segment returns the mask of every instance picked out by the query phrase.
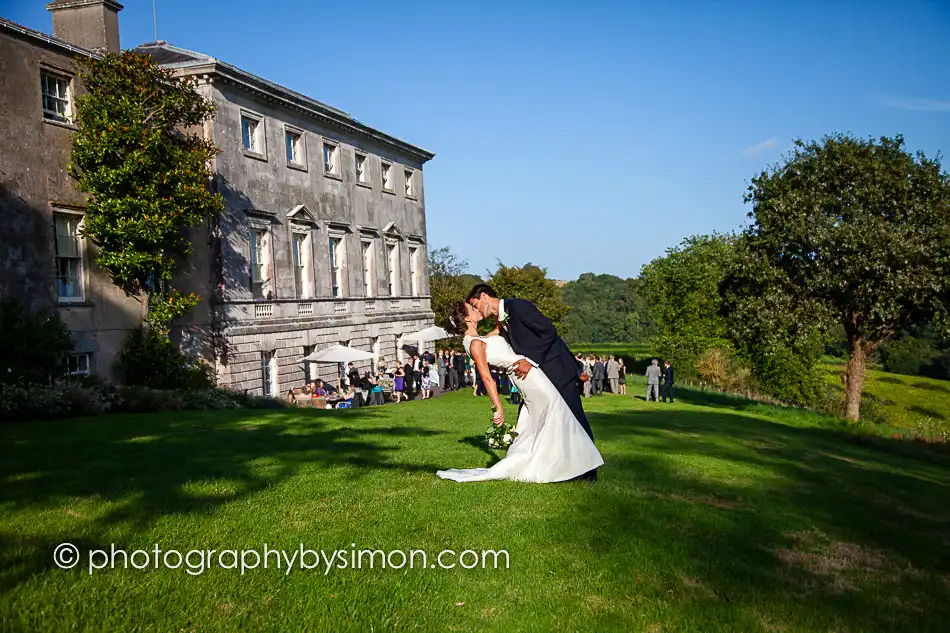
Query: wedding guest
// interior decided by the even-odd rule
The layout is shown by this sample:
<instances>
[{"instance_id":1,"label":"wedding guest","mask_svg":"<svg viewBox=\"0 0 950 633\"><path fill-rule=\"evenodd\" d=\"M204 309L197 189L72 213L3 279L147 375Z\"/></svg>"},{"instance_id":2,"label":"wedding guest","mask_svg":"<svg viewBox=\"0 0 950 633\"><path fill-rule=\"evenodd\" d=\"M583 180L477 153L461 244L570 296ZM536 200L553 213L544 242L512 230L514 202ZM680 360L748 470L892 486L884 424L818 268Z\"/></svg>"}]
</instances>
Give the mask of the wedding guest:
<instances>
[{"instance_id":1,"label":"wedding guest","mask_svg":"<svg viewBox=\"0 0 950 633\"><path fill-rule=\"evenodd\" d=\"M606 365L606 376L609 383L611 393L616 394L619 392L619 366L613 355L611 355Z\"/></svg>"},{"instance_id":2,"label":"wedding guest","mask_svg":"<svg viewBox=\"0 0 950 633\"><path fill-rule=\"evenodd\" d=\"M403 368L397 368L395 374L394 379L393 396L396 403L400 403L405 396L405 374Z\"/></svg>"},{"instance_id":3,"label":"wedding guest","mask_svg":"<svg viewBox=\"0 0 950 633\"><path fill-rule=\"evenodd\" d=\"M380 370L377 377L377 384L381 389L384 396L388 393L392 398L393 388L394 386L392 377L384 371Z\"/></svg>"},{"instance_id":4,"label":"wedding guest","mask_svg":"<svg viewBox=\"0 0 950 633\"><path fill-rule=\"evenodd\" d=\"M674 374L673 369L669 360L664 362L663 381L661 389L663 402L665 403L668 395L670 403L673 403L673 396Z\"/></svg>"},{"instance_id":5,"label":"wedding guest","mask_svg":"<svg viewBox=\"0 0 950 633\"><path fill-rule=\"evenodd\" d=\"M581 374L586 375L586 380L581 380L582 388L582 396L588 398L591 396L591 378L592 368L588 360L588 358L581 354L577 354L577 359L580 365Z\"/></svg>"},{"instance_id":6,"label":"wedding guest","mask_svg":"<svg viewBox=\"0 0 950 633\"><path fill-rule=\"evenodd\" d=\"M420 389L421 387L422 400L429 399L431 395L431 388L430 367L427 360L423 360L421 368Z\"/></svg>"},{"instance_id":7,"label":"wedding guest","mask_svg":"<svg viewBox=\"0 0 950 633\"><path fill-rule=\"evenodd\" d=\"M600 357L596 357L593 366L592 375L592 379L594 383L593 390L594 395L600 396L603 395L603 386L605 375L605 366Z\"/></svg>"},{"instance_id":8,"label":"wedding guest","mask_svg":"<svg viewBox=\"0 0 950 633\"><path fill-rule=\"evenodd\" d=\"M619 393L622 395L626 395L626 367L624 363L623 358L618 358L619 384Z\"/></svg>"},{"instance_id":9,"label":"wedding guest","mask_svg":"<svg viewBox=\"0 0 950 633\"><path fill-rule=\"evenodd\" d=\"M653 359L650 366L646 370L645 375L648 381L646 402L649 402L652 395L654 401L659 403L659 386L661 374L661 370L657 359Z\"/></svg>"},{"instance_id":10,"label":"wedding guest","mask_svg":"<svg viewBox=\"0 0 950 633\"><path fill-rule=\"evenodd\" d=\"M403 395L407 400L412 400L415 394L414 383L414 378L413 359L409 357L403 367L404 386Z\"/></svg>"},{"instance_id":11,"label":"wedding guest","mask_svg":"<svg viewBox=\"0 0 950 633\"><path fill-rule=\"evenodd\" d=\"M413 356L412 361L414 393L418 393L421 389L422 373L421 371L422 367L422 361L418 353L414 353Z\"/></svg>"},{"instance_id":12,"label":"wedding guest","mask_svg":"<svg viewBox=\"0 0 950 633\"><path fill-rule=\"evenodd\" d=\"M443 351L437 357L437 370L439 383L439 387L443 392L448 390L447 375L447 368L446 357Z\"/></svg>"},{"instance_id":13,"label":"wedding guest","mask_svg":"<svg viewBox=\"0 0 950 633\"><path fill-rule=\"evenodd\" d=\"M459 360L454 350L452 350L447 357L448 388L452 391L459 389L460 385Z\"/></svg>"}]
</instances>

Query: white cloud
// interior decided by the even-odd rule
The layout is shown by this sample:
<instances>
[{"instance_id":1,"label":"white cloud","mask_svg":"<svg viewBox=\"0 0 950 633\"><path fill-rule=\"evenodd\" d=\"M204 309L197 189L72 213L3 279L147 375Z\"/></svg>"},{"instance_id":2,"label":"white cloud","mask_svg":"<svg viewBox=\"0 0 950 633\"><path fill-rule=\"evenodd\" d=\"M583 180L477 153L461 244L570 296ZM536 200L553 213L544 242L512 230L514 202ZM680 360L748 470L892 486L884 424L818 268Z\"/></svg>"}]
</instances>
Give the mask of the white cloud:
<instances>
[{"instance_id":1,"label":"white cloud","mask_svg":"<svg viewBox=\"0 0 950 633\"><path fill-rule=\"evenodd\" d=\"M755 156L769 149L776 147L778 143L778 137L772 137L764 141L754 145L746 147L741 150L742 156L749 157Z\"/></svg>"},{"instance_id":2,"label":"white cloud","mask_svg":"<svg viewBox=\"0 0 950 633\"><path fill-rule=\"evenodd\" d=\"M888 97L883 100L883 103L886 107L910 111L931 112L941 112L950 111L950 100L940 100L924 98L902 98Z\"/></svg>"}]
</instances>

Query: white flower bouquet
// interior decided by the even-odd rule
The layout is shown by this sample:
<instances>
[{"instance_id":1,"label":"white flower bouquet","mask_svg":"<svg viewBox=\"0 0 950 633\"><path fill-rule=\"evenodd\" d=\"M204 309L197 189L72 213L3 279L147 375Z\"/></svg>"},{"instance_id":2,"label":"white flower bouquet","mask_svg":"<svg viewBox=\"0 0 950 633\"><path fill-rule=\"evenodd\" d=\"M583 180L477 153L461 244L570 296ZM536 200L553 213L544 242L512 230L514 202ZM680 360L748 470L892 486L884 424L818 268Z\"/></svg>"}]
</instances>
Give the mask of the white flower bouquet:
<instances>
[{"instance_id":1,"label":"white flower bouquet","mask_svg":"<svg viewBox=\"0 0 950 633\"><path fill-rule=\"evenodd\" d=\"M490 448L497 449L507 449L519 434L515 431L515 426L506 422L499 426L491 421L485 433L487 443ZM491 413L491 418L493 420L496 409L492 404Z\"/></svg>"}]
</instances>

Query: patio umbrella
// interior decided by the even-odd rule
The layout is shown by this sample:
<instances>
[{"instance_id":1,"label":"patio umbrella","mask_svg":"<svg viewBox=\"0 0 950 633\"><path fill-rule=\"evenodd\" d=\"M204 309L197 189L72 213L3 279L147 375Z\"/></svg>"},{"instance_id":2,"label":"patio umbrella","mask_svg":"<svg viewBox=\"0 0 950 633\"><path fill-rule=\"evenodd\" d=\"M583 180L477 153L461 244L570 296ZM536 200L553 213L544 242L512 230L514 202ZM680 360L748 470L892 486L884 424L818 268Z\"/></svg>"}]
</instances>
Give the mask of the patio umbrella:
<instances>
[{"instance_id":1,"label":"patio umbrella","mask_svg":"<svg viewBox=\"0 0 950 633\"><path fill-rule=\"evenodd\" d=\"M335 345L326 349L314 352L303 358L304 361L330 363L345 363L353 361L370 360L374 358L373 353L341 345Z\"/></svg>"},{"instance_id":2,"label":"patio umbrella","mask_svg":"<svg viewBox=\"0 0 950 633\"><path fill-rule=\"evenodd\" d=\"M453 335L447 332L444 328L433 325L420 331L402 336L402 340L413 341L420 343L430 342L444 339L452 337Z\"/></svg>"}]
</instances>

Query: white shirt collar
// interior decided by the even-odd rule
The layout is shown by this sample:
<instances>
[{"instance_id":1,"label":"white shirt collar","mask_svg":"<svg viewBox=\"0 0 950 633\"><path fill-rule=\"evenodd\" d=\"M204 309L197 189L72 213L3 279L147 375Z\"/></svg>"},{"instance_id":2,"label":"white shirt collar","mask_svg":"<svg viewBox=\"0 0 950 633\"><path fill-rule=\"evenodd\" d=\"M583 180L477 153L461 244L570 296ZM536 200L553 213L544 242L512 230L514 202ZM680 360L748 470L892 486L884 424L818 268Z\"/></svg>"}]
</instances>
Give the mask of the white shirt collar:
<instances>
[{"instance_id":1,"label":"white shirt collar","mask_svg":"<svg viewBox=\"0 0 950 633\"><path fill-rule=\"evenodd\" d=\"M500 299L499 302L498 315L498 319L500 323L504 322L507 316L504 307L504 299Z\"/></svg>"}]
</instances>

